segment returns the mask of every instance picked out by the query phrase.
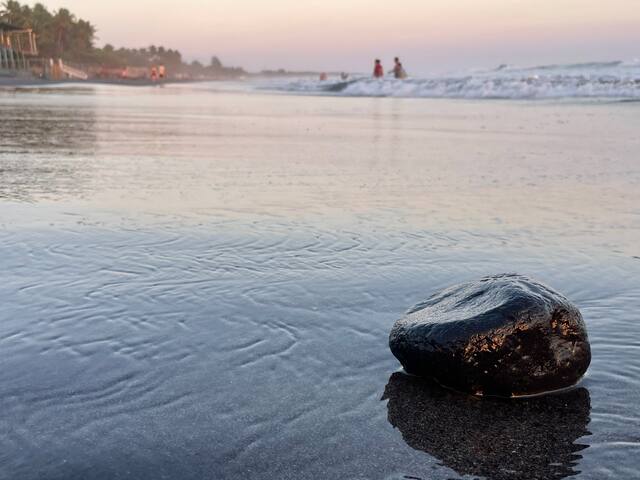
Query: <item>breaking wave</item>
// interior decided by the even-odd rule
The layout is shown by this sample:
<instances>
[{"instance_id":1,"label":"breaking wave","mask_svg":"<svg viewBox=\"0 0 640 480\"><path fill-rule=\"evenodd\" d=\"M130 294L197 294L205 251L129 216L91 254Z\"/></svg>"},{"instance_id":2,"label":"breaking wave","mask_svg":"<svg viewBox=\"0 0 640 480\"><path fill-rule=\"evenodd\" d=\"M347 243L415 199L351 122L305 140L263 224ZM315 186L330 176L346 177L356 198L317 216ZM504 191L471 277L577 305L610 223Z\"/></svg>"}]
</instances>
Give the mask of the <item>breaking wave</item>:
<instances>
[{"instance_id":1,"label":"breaking wave","mask_svg":"<svg viewBox=\"0 0 640 480\"><path fill-rule=\"evenodd\" d=\"M560 65L546 65L534 67L520 67L503 65L491 70L436 77L412 78L401 80L387 78L378 80L362 75L353 77L347 81L337 80L320 81L315 79L273 80L259 85L258 89L300 94L332 95L354 97L404 97L437 98L500 99L540 99L585 98L640 99L640 61L625 62L621 61Z\"/></svg>"}]
</instances>

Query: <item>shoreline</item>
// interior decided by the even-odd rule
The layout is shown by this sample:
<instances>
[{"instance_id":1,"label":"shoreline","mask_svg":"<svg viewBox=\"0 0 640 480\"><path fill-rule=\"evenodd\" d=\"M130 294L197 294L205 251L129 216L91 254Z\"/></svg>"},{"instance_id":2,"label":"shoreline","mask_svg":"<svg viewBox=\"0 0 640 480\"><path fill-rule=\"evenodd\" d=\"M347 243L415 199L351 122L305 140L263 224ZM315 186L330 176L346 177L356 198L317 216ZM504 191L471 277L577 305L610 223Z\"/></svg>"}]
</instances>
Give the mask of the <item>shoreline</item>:
<instances>
[{"instance_id":1,"label":"shoreline","mask_svg":"<svg viewBox=\"0 0 640 480\"><path fill-rule=\"evenodd\" d=\"M217 81L210 79L186 79L182 80L176 79L172 79L160 81L152 81L148 79L143 80L109 79L100 79L78 80L71 79L55 80L35 78L15 77L0 77L0 88L7 87L33 87L63 85L111 85L134 86L155 86L169 84L196 83L200 82Z\"/></svg>"}]
</instances>

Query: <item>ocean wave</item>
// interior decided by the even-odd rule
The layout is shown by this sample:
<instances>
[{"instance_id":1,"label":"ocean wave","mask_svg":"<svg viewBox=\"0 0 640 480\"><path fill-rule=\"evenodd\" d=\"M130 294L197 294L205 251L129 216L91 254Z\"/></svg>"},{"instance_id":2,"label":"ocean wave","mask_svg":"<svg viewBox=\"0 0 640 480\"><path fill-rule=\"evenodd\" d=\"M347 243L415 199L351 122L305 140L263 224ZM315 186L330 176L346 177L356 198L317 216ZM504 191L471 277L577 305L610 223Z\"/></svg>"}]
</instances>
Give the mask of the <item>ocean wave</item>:
<instances>
[{"instance_id":1,"label":"ocean wave","mask_svg":"<svg viewBox=\"0 0 640 480\"><path fill-rule=\"evenodd\" d=\"M298 94L331 95L354 97L403 97L436 98L501 99L550 99L575 98L640 99L640 61L635 60L630 62L618 61L523 67L504 65L489 71L477 71L468 74L398 80L390 78L378 79L362 76L345 81L322 81L307 79L281 80L259 85L258 89Z\"/></svg>"}]
</instances>

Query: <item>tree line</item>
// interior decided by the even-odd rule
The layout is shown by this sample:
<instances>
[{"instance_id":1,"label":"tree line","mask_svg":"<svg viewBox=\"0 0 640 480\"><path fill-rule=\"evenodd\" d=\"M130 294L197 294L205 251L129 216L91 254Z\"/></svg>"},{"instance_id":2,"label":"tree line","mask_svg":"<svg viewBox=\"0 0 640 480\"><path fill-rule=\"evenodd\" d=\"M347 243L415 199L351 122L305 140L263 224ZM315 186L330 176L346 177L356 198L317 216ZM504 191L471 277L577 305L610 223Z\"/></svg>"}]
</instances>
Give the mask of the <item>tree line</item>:
<instances>
[{"instance_id":1,"label":"tree line","mask_svg":"<svg viewBox=\"0 0 640 480\"><path fill-rule=\"evenodd\" d=\"M39 55L45 58L60 58L68 62L117 68L129 66L144 67L154 64L162 64L175 72L181 71L195 75L221 75L234 76L246 73L240 68L224 67L217 57L213 57L210 65L206 66L196 61L189 64L184 63L181 54L178 50L153 45L145 48L117 48L108 44L101 48L95 46L97 28L90 22L78 17L65 8L51 11L40 2L31 7L16 0L6 0L0 7L0 20L19 27L32 29L36 35Z\"/></svg>"}]
</instances>

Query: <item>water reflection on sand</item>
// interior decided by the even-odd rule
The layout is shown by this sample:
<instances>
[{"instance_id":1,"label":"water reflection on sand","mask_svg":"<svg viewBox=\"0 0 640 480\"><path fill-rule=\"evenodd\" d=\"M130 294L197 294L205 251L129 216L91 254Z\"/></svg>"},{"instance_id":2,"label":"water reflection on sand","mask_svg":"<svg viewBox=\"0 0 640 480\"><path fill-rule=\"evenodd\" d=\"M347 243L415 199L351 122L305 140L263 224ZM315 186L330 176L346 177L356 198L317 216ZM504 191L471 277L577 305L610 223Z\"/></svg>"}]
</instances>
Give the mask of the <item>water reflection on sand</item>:
<instances>
[{"instance_id":1,"label":"water reflection on sand","mask_svg":"<svg viewBox=\"0 0 640 480\"><path fill-rule=\"evenodd\" d=\"M95 174L92 170L91 156L95 150L96 140L96 111L90 106L77 109L62 108L54 106L28 106L11 104L2 107L2 118L0 125L0 198L11 201L34 201L67 197L81 198L90 180Z\"/></svg>"},{"instance_id":2,"label":"water reflection on sand","mask_svg":"<svg viewBox=\"0 0 640 480\"><path fill-rule=\"evenodd\" d=\"M418 478L446 479L465 474L501 478L531 470L541 477L620 478L637 476L640 327L639 200L637 109L632 105L461 102L385 99L344 99L215 93L205 85L161 88L94 87L68 91L0 91L0 264L3 274L0 296L0 478ZM592 340L593 362L581 389L539 403L511 404L472 401L392 373L399 367L387 348L388 329L404 310L444 286L492 273L514 271L531 275L562 291L581 308Z\"/></svg>"}]
</instances>

